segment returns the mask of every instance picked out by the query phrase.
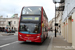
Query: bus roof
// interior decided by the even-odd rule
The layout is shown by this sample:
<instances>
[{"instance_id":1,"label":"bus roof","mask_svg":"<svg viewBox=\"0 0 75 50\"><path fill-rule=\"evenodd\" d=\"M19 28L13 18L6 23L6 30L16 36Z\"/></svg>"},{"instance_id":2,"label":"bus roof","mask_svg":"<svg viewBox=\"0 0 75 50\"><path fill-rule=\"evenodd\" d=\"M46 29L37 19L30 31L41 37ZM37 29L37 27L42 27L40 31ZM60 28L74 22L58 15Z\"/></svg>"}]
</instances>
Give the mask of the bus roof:
<instances>
[{"instance_id":1,"label":"bus roof","mask_svg":"<svg viewBox=\"0 0 75 50\"><path fill-rule=\"evenodd\" d=\"M25 7L44 7L42 6L22 6Z\"/></svg>"}]
</instances>

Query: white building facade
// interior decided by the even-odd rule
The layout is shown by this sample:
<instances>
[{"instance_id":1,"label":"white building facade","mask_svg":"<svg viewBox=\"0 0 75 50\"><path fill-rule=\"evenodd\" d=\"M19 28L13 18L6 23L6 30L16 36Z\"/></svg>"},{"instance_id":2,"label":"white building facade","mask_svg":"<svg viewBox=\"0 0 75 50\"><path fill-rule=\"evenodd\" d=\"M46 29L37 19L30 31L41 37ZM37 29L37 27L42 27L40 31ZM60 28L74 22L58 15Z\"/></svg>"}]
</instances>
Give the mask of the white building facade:
<instances>
[{"instance_id":1,"label":"white building facade","mask_svg":"<svg viewBox=\"0 0 75 50\"><path fill-rule=\"evenodd\" d=\"M64 22L68 19L66 18L69 18L75 10L74 8L75 6L75 0L65 0L65 7L62 18L62 22Z\"/></svg>"},{"instance_id":2,"label":"white building facade","mask_svg":"<svg viewBox=\"0 0 75 50\"><path fill-rule=\"evenodd\" d=\"M19 19L18 14L14 14L14 17L9 18L5 18L1 17L0 20L0 30L1 28L8 29L12 29L18 31Z\"/></svg>"},{"instance_id":3,"label":"white building facade","mask_svg":"<svg viewBox=\"0 0 75 50\"><path fill-rule=\"evenodd\" d=\"M75 0L65 0L65 7L62 17L62 24L61 22L62 26L62 35L66 40L68 43L72 43L72 47L75 48Z\"/></svg>"},{"instance_id":4,"label":"white building facade","mask_svg":"<svg viewBox=\"0 0 75 50\"><path fill-rule=\"evenodd\" d=\"M17 30L18 31L19 19L20 18L6 18L6 22L5 23L7 28L10 29ZM11 24L9 26L9 21Z\"/></svg>"}]
</instances>

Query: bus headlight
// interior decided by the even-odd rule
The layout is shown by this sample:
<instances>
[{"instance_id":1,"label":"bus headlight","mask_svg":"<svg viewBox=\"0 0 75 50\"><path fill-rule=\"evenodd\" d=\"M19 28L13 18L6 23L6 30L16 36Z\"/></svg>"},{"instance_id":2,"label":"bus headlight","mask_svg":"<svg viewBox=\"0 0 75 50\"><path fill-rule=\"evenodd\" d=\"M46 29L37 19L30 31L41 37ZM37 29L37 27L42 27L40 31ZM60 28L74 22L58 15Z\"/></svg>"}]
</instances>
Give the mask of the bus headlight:
<instances>
[{"instance_id":1,"label":"bus headlight","mask_svg":"<svg viewBox=\"0 0 75 50\"><path fill-rule=\"evenodd\" d=\"M19 36L23 36L21 35L19 34Z\"/></svg>"},{"instance_id":2,"label":"bus headlight","mask_svg":"<svg viewBox=\"0 0 75 50\"><path fill-rule=\"evenodd\" d=\"M37 36L37 38L39 37L41 36Z\"/></svg>"}]
</instances>

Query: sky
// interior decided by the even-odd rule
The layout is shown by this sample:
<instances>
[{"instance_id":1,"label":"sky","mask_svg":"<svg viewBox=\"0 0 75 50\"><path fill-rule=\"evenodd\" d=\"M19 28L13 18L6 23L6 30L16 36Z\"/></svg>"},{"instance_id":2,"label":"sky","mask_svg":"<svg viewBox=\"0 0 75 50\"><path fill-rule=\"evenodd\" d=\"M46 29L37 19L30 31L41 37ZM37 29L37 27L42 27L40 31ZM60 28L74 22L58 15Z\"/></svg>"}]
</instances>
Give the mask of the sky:
<instances>
[{"instance_id":1,"label":"sky","mask_svg":"<svg viewBox=\"0 0 75 50\"><path fill-rule=\"evenodd\" d=\"M53 0L0 0L0 17L2 14L4 18L5 17L6 19L7 15L9 17L13 16L13 14L17 13L18 15L19 16L20 16L21 10L23 6L43 6L44 9L48 18L48 22L49 21L53 18L54 18L55 14L55 6L53 2Z\"/></svg>"}]
</instances>

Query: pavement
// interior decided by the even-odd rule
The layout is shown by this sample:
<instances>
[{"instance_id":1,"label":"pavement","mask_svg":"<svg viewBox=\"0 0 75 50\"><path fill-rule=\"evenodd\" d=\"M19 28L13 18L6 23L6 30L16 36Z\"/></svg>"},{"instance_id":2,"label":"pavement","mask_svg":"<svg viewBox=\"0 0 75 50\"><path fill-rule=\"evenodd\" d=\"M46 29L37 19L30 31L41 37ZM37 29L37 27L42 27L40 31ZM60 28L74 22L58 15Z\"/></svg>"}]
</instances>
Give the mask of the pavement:
<instances>
[{"instance_id":1,"label":"pavement","mask_svg":"<svg viewBox=\"0 0 75 50\"><path fill-rule=\"evenodd\" d=\"M75 50L73 47L72 49L72 44L67 42L59 33L57 33L57 37L55 37L53 36L55 35L51 36L51 38L52 36L51 41L49 45L47 50ZM49 34L53 34L55 33L51 33Z\"/></svg>"},{"instance_id":2,"label":"pavement","mask_svg":"<svg viewBox=\"0 0 75 50\"><path fill-rule=\"evenodd\" d=\"M0 32L0 36L5 36L14 35L18 35L18 32L12 33L10 33Z\"/></svg>"}]
</instances>

